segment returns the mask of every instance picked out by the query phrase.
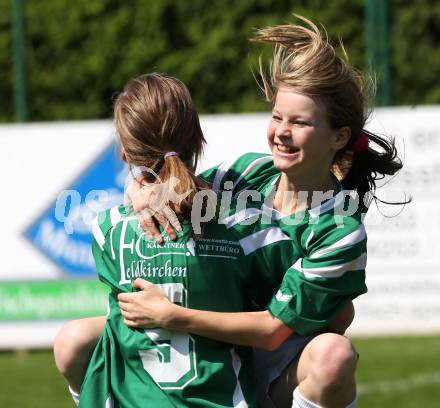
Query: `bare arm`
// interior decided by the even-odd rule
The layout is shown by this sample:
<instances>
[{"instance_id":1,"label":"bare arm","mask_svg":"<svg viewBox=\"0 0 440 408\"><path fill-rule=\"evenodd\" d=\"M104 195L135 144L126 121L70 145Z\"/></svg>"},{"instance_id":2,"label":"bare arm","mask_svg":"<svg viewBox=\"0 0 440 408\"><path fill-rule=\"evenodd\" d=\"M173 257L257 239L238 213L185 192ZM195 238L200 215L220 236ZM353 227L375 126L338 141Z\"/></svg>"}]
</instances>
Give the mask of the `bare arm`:
<instances>
[{"instance_id":1,"label":"bare arm","mask_svg":"<svg viewBox=\"0 0 440 408\"><path fill-rule=\"evenodd\" d=\"M228 343L255 347L270 350L276 349L293 331L280 320L272 316L268 311L227 313L188 309L174 304L169 301L160 289L153 284L141 279L137 279L132 286L143 290L132 293L122 293L118 295L120 309L127 325L134 328L161 327L173 330L188 332Z\"/></svg>"},{"instance_id":2,"label":"bare arm","mask_svg":"<svg viewBox=\"0 0 440 408\"><path fill-rule=\"evenodd\" d=\"M282 321L275 317L268 311L227 313L204 311L184 308L173 304L170 305L174 308L167 314L163 323L164 327L174 330L189 332L222 341L239 345L251 346L268 350L274 350L280 345L293 333L292 329L285 325ZM329 326L328 330L336 333L343 334L352 322L354 315L354 311L353 304L350 302Z\"/></svg>"},{"instance_id":3,"label":"bare arm","mask_svg":"<svg viewBox=\"0 0 440 408\"><path fill-rule=\"evenodd\" d=\"M128 293L122 293L118 295L119 305L126 324L133 328L145 328L160 327L190 333L233 344L248 346L269 350L274 350L286 340L294 331L268 311L224 313L184 308L170 302L163 292L155 285L143 279L137 279L132 283L135 288L142 289L138 292ZM350 324L354 316L353 305L350 301L328 328L331 331L343 334Z\"/></svg>"},{"instance_id":4,"label":"bare arm","mask_svg":"<svg viewBox=\"0 0 440 408\"><path fill-rule=\"evenodd\" d=\"M293 331L278 319L272 316L268 311L251 312L224 313L187 309L176 305L172 305L176 308L165 325L170 329L194 333L199 335L234 344L248 346L270 350L276 349Z\"/></svg>"}]
</instances>

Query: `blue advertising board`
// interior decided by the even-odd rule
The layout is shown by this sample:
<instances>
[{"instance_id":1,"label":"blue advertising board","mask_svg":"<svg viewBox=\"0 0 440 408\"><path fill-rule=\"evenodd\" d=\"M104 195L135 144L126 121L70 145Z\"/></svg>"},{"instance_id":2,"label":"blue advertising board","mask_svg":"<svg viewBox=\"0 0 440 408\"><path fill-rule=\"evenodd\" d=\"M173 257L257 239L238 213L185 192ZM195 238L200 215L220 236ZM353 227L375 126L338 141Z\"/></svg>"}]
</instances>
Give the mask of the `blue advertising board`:
<instances>
[{"instance_id":1,"label":"blue advertising board","mask_svg":"<svg viewBox=\"0 0 440 408\"><path fill-rule=\"evenodd\" d=\"M121 159L118 147L113 143L108 146L75 181L58 195L45 211L37 217L24 233L28 240L70 277L84 277L95 274L95 266L91 250L91 228L93 220L98 212L123 202L124 194L124 187L128 173L127 168Z\"/></svg>"}]
</instances>

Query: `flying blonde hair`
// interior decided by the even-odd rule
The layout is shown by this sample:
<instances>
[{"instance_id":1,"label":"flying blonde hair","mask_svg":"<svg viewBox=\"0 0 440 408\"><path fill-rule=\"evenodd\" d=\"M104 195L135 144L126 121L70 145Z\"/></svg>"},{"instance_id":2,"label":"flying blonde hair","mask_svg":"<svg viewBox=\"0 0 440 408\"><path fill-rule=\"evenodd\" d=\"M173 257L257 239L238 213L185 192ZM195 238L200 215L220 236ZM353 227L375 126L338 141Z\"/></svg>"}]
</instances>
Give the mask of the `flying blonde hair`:
<instances>
[{"instance_id":1,"label":"flying blonde hair","mask_svg":"<svg viewBox=\"0 0 440 408\"><path fill-rule=\"evenodd\" d=\"M334 130L347 126L351 131L350 139L346 146L336 153L331 170L347 189L354 189L358 192L362 209L366 211L369 204L369 197L375 199L376 180L394 174L402 168L402 162L397 156L397 152L393 141L365 131L364 127L369 116L375 88L373 80L350 65L348 57L341 40L338 45L343 56L338 55L335 48L330 42L325 29L320 30L313 22L299 15L295 15L300 24L281 25L259 29L251 40L255 42L274 44L274 49L267 76L260 57L260 67L261 85L267 100L273 104L278 90L282 88L313 97L318 97L324 104L330 125ZM355 153L351 149L360 137L369 137L369 148Z\"/></svg>"}]
</instances>

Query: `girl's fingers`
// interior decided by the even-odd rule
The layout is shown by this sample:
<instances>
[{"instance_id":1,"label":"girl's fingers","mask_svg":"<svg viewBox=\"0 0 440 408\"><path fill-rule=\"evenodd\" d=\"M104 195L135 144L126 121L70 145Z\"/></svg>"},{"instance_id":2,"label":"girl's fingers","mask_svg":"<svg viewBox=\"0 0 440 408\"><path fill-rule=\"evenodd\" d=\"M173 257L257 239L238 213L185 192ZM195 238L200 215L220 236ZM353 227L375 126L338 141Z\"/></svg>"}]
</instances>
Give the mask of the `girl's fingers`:
<instances>
[{"instance_id":1,"label":"girl's fingers","mask_svg":"<svg viewBox=\"0 0 440 408\"><path fill-rule=\"evenodd\" d=\"M177 235L175 231L172 227L170 223L164 215L158 212L154 216L154 217L164 229L168 235L172 240L176 240L177 239Z\"/></svg>"},{"instance_id":2,"label":"girl's fingers","mask_svg":"<svg viewBox=\"0 0 440 408\"><path fill-rule=\"evenodd\" d=\"M133 297L134 293L128 293L122 292L117 295L117 297L119 302L130 303L134 302L133 301Z\"/></svg>"},{"instance_id":3,"label":"girl's fingers","mask_svg":"<svg viewBox=\"0 0 440 408\"><path fill-rule=\"evenodd\" d=\"M145 290L155 285L146 280L141 278L137 278L132 282L132 286L135 288L143 290Z\"/></svg>"},{"instance_id":4,"label":"girl's fingers","mask_svg":"<svg viewBox=\"0 0 440 408\"><path fill-rule=\"evenodd\" d=\"M153 213L152 211L148 209L144 209L144 210L136 214L138 218L139 223L149 239L156 239L157 236L161 236L160 232L153 217Z\"/></svg>"},{"instance_id":5,"label":"girl's fingers","mask_svg":"<svg viewBox=\"0 0 440 408\"><path fill-rule=\"evenodd\" d=\"M152 322L148 322L139 323L135 321L125 317L124 322L128 327L135 328L153 328L157 327L157 324L155 324Z\"/></svg>"},{"instance_id":6,"label":"girl's fingers","mask_svg":"<svg viewBox=\"0 0 440 408\"><path fill-rule=\"evenodd\" d=\"M136 327L136 325L133 321L126 318L124 318L124 322L127 326L132 327Z\"/></svg>"},{"instance_id":7,"label":"girl's fingers","mask_svg":"<svg viewBox=\"0 0 440 408\"><path fill-rule=\"evenodd\" d=\"M133 321L134 319L133 315L130 312L122 310L121 311L122 316L126 319L131 320Z\"/></svg>"},{"instance_id":8,"label":"girl's fingers","mask_svg":"<svg viewBox=\"0 0 440 408\"><path fill-rule=\"evenodd\" d=\"M164 206L163 210L162 210L164 217L168 220L171 225L176 231L181 232L182 228L179 220L175 212L168 206Z\"/></svg>"},{"instance_id":9,"label":"girl's fingers","mask_svg":"<svg viewBox=\"0 0 440 408\"><path fill-rule=\"evenodd\" d=\"M128 312L128 303L120 302L118 302L119 307L122 313L127 312Z\"/></svg>"},{"instance_id":10,"label":"girl's fingers","mask_svg":"<svg viewBox=\"0 0 440 408\"><path fill-rule=\"evenodd\" d=\"M124 312L125 313L136 313L138 306L135 304L124 302L118 302L120 310Z\"/></svg>"}]
</instances>

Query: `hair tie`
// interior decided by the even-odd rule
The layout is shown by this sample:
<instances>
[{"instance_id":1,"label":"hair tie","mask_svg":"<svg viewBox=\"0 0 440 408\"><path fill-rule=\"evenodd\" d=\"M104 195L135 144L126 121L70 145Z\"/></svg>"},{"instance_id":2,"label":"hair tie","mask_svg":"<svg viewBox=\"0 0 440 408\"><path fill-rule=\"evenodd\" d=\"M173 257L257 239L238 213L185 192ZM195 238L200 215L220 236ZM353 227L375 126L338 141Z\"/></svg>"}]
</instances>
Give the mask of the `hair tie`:
<instances>
[{"instance_id":1,"label":"hair tie","mask_svg":"<svg viewBox=\"0 0 440 408\"><path fill-rule=\"evenodd\" d=\"M354 153L367 150L369 145L369 138L367 133L363 131L362 131L358 137L349 149L350 150Z\"/></svg>"},{"instance_id":2,"label":"hair tie","mask_svg":"<svg viewBox=\"0 0 440 408\"><path fill-rule=\"evenodd\" d=\"M164 159L168 159L166 158L173 156L177 156L178 154L178 153L174 151L172 151L165 153L164 158Z\"/></svg>"}]
</instances>

